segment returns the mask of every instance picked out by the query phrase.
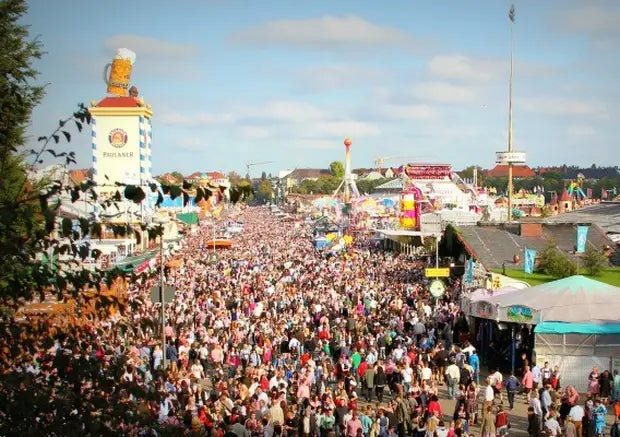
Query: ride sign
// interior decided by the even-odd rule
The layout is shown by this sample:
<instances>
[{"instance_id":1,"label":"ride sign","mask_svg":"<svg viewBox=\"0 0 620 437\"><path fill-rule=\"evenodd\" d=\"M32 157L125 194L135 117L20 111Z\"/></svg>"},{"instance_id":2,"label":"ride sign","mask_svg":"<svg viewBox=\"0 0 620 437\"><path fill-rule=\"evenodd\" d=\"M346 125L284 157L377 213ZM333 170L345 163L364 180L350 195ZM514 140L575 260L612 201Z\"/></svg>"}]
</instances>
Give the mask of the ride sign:
<instances>
[{"instance_id":1,"label":"ride sign","mask_svg":"<svg viewBox=\"0 0 620 437\"><path fill-rule=\"evenodd\" d=\"M526 161L526 152L496 152L496 163L501 165L514 164L524 164Z\"/></svg>"},{"instance_id":2,"label":"ride sign","mask_svg":"<svg viewBox=\"0 0 620 437\"><path fill-rule=\"evenodd\" d=\"M450 268L446 267L447 268L426 268L425 271L425 276L428 277L449 277L450 275Z\"/></svg>"}]
</instances>

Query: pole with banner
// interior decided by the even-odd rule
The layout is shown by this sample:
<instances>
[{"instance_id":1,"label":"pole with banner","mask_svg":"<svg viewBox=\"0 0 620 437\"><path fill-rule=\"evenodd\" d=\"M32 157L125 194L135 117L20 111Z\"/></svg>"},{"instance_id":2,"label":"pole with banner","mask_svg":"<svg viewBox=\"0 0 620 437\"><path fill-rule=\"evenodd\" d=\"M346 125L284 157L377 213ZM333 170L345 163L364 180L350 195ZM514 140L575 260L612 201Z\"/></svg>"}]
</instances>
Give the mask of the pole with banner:
<instances>
[{"instance_id":1,"label":"pole with banner","mask_svg":"<svg viewBox=\"0 0 620 437\"><path fill-rule=\"evenodd\" d=\"M534 270L536 254L536 250L526 248L525 250L524 263L524 271L526 274L532 274Z\"/></svg>"},{"instance_id":2,"label":"pole with banner","mask_svg":"<svg viewBox=\"0 0 620 437\"><path fill-rule=\"evenodd\" d=\"M590 226L582 225L578 225L577 230L577 239L576 252L579 253L584 253L586 248L587 238L589 227Z\"/></svg>"}]
</instances>

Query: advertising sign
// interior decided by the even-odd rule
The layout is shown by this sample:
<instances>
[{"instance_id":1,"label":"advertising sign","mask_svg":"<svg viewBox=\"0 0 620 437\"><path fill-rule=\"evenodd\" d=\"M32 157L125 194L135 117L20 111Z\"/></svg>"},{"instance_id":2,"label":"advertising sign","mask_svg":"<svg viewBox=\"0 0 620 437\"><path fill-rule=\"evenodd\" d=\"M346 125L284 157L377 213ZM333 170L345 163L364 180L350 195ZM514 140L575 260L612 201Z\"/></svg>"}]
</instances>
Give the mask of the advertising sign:
<instances>
[{"instance_id":1,"label":"advertising sign","mask_svg":"<svg viewBox=\"0 0 620 437\"><path fill-rule=\"evenodd\" d=\"M524 164L526 161L526 152L496 152L496 163L501 165L514 164Z\"/></svg>"},{"instance_id":2,"label":"advertising sign","mask_svg":"<svg viewBox=\"0 0 620 437\"><path fill-rule=\"evenodd\" d=\"M450 275L450 269L448 268L426 268L425 271L425 276L428 277L449 277Z\"/></svg>"},{"instance_id":3,"label":"advertising sign","mask_svg":"<svg viewBox=\"0 0 620 437\"><path fill-rule=\"evenodd\" d=\"M531 322L533 318L533 312L534 312L531 308L519 305L514 305L507 308L507 316L511 321L519 323L524 323Z\"/></svg>"},{"instance_id":4,"label":"advertising sign","mask_svg":"<svg viewBox=\"0 0 620 437\"><path fill-rule=\"evenodd\" d=\"M116 188L115 183L120 182L136 185L140 184L140 137L138 116L100 116L96 117L97 141L96 147L93 151L93 157L95 161L97 170L95 177L98 186L112 186Z\"/></svg>"}]
</instances>

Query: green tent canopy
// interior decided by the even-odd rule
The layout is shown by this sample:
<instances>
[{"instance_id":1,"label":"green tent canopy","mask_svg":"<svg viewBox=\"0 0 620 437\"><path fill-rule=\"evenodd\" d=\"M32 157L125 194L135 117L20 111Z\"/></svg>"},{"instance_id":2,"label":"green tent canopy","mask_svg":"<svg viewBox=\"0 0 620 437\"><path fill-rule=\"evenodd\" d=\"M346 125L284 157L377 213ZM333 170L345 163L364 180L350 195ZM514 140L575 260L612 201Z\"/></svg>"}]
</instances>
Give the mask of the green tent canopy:
<instances>
[{"instance_id":1,"label":"green tent canopy","mask_svg":"<svg viewBox=\"0 0 620 437\"><path fill-rule=\"evenodd\" d=\"M145 262L150 260L158 254L159 249L153 249L140 254L135 256L131 256L124 259L120 262L113 265L109 270L115 269L119 269L125 273L132 273L134 270Z\"/></svg>"},{"instance_id":2,"label":"green tent canopy","mask_svg":"<svg viewBox=\"0 0 620 437\"><path fill-rule=\"evenodd\" d=\"M194 225L198 224L198 215L194 212L190 212L192 213L180 213L176 215L176 218L185 224L190 225Z\"/></svg>"}]
</instances>

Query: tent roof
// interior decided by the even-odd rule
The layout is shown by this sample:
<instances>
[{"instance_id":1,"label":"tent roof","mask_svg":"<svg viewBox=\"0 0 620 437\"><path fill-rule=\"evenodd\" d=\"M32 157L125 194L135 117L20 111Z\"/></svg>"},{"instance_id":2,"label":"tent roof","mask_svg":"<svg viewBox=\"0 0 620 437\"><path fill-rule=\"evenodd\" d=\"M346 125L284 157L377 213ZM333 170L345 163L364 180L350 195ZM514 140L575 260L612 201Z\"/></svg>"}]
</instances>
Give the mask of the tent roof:
<instances>
[{"instance_id":1,"label":"tent roof","mask_svg":"<svg viewBox=\"0 0 620 437\"><path fill-rule=\"evenodd\" d=\"M181 213L176 215L176 218L182 222L188 225L194 225L198 223L198 216L196 213L192 212L190 213Z\"/></svg>"},{"instance_id":2,"label":"tent roof","mask_svg":"<svg viewBox=\"0 0 620 437\"><path fill-rule=\"evenodd\" d=\"M601 324L591 323L574 323L552 322L543 322L535 327L534 332L542 334L620 334L620 323L605 323Z\"/></svg>"},{"instance_id":3,"label":"tent roof","mask_svg":"<svg viewBox=\"0 0 620 437\"><path fill-rule=\"evenodd\" d=\"M581 275L577 275L494 297L486 299L500 307L506 307L518 305L525 306L538 311L540 322L552 321L559 322L574 322L611 321L616 322L620 313L620 288L587 278Z\"/></svg>"}]
</instances>

